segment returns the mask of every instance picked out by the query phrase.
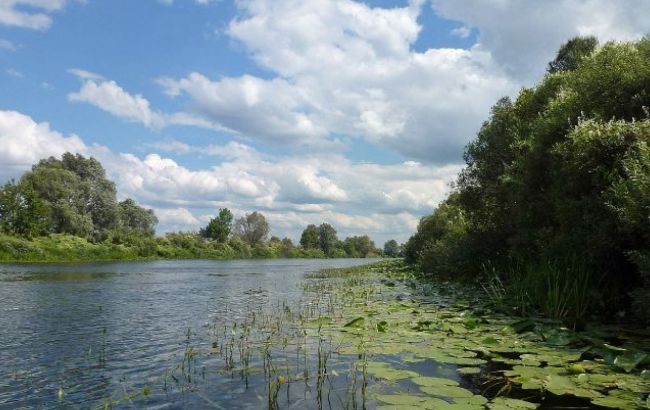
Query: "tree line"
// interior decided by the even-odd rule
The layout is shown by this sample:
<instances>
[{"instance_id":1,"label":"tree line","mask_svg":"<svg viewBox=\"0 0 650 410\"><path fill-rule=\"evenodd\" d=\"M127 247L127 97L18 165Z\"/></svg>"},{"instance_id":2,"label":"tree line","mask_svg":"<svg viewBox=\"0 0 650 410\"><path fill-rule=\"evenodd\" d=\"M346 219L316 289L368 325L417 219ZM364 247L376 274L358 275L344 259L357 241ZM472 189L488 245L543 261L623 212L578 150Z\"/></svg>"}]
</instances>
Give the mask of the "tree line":
<instances>
[{"instance_id":1,"label":"tree line","mask_svg":"<svg viewBox=\"0 0 650 410\"><path fill-rule=\"evenodd\" d=\"M207 239L221 243L226 243L230 237L240 240L253 247L259 247L268 246L275 249L279 249L280 254L286 257L301 256L338 258L342 257L363 258L381 256L382 252L367 235L349 237L339 241L336 229L328 223L323 223L319 226L312 224L308 225L303 231L298 245L294 245L292 240L287 237L281 239L275 235L268 240L269 226L263 214L255 212L246 215L234 221L231 211L227 207L219 210L218 216L211 219L206 227L200 230L200 235Z\"/></svg>"},{"instance_id":2,"label":"tree line","mask_svg":"<svg viewBox=\"0 0 650 410\"><path fill-rule=\"evenodd\" d=\"M155 237L155 227L158 221L153 210L141 207L131 198L118 202L115 184L107 178L105 170L99 161L78 154L66 153L59 159L52 157L39 161L17 181L8 181L0 190L0 260L59 260L93 258L114 259L152 257L173 258L206 258L341 257L370 257L381 256L382 252L367 235L349 237L339 241L336 230L331 224L308 225L303 232L298 245L289 238L270 237L270 228L265 216L259 212L253 212L236 219L229 209L223 207L199 232L171 232L159 237ZM384 249L387 256L397 257L401 249L395 241L389 241Z\"/></svg>"},{"instance_id":3,"label":"tree line","mask_svg":"<svg viewBox=\"0 0 650 410\"><path fill-rule=\"evenodd\" d=\"M522 314L541 313L579 324L593 315L650 317L650 102L650 37L634 42L610 42L601 46L594 37L572 39L561 47L540 83L533 87L522 89L516 99L502 98L493 106L490 118L484 123L475 140L467 145L464 155L466 166L457 179L450 194L431 215L424 217L405 247L406 259L430 274L478 279L491 296Z\"/></svg>"}]
</instances>

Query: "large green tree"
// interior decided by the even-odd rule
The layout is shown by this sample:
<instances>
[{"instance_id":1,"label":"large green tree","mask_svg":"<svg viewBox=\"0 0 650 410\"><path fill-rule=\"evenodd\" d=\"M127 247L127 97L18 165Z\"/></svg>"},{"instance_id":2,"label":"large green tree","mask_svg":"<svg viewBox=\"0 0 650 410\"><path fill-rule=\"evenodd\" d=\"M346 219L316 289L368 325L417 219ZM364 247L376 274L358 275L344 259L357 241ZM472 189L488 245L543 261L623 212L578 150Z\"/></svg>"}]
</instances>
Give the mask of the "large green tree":
<instances>
[{"instance_id":1,"label":"large green tree","mask_svg":"<svg viewBox=\"0 0 650 410\"><path fill-rule=\"evenodd\" d=\"M383 252L384 256L392 258L395 258L399 256L400 249L399 245L396 240L392 239L387 241L386 241L384 245Z\"/></svg>"},{"instance_id":2,"label":"large green tree","mask_svg":"<svg viewBox=\"0 0 650 410\"><path fill-rule=\"evenodd\" d=\"M206 227L200 231L203 236L221 243L226 242L231 232L232 228L233 215L230 210L226 208L220 209L217 217L211 219Z\"/></svg>"},{"instance_id":3,"label":"large green tree","mask_svg":"<svg viewBox=\"0 0 650 410\"><path fill-rule=\"evenodd\" d=\"M264 215L258 212L252 212L254 213L247 214L236 221L233 228L233 232L234 236L242 240L252 246L265 243L267 239L270 230L269 225Z\"/></svg>"},{"instance_id":4,"label":"large green tree","mask_svg":"<svg viewBox=\"0 0 650 410\"><path fill-rule=\"evenodd\" d=\"M88 236L97 232L103 232L119 226L119 209L116 197L116 189L114 183L106 178L105 170L95 158L86 158L78 154L65 153L61 160L51 157L41 161L32 167L32 170L23 175L20 183L31 186L39 197L51 208L49 228L51 232L64 233L82 236Z\"/></svg>"},{"instance_id":5,"label":"large green tree","mask_svg":"<svg viewBox=\"0 0 650 410\"><path fill-rule=\"evenodd\" d=\"M338 240L337 233L333 226L327 223L322 223L318 228L318 244L320 249L328 256L332 256L335 252L336 246Z\"/></svg>"},{"instance_id":6,"label":"large green tree","mask_svg":"<svg viewBox=\"0 0 650 410\"><path fill-rule=\"evenodd\" d=\"M12 181L5 184L0 190L0 231L7 234L14 235L19 235L29 237L41 235L47 233L50 212L50 208L43 202L29 185L25 184L17 184Z\"/></svg>"},{"instance_id":7,"label":"large green tree","mask_svg":"<svg viewBox=\"0 0 650 410\"><path fill-rule=\"evenodd\" d=\"M313 224L309 224L303 231L300 240L300 245L305 249L312 249L319 248L319 231L317 226Z\"/></svg>"},{"instance_id":8,"label":"large green tree","mask_svg":"<svg viewBox=\"0 0 650 410\"><path fill-rule=\"evenodd\" d=\"M138 231L152 237L155 232L155 225L159 222L152 209L146 209L139 206L133 199L129 198L118 204L119 210L119 217L120 227L130 230Z\"/></svg>"}]
</instances>

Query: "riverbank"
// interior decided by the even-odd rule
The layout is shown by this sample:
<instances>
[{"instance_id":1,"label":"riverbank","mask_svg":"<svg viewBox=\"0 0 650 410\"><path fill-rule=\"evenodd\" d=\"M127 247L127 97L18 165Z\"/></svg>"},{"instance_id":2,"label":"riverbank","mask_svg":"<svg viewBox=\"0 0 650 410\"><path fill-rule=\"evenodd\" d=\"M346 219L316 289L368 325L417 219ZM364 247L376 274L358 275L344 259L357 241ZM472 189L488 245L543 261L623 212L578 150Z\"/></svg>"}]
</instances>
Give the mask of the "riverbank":
<instances>
[{"instance_id":1,"label":"riverbank","mask_svg":"<svg viewBox=\"0 0 650 410\"><path fill-rule=\"evenodd\" d=\"M318 249L305 249L294 247L287 249L281 243L277 244L270 242L266 244L252 247L240 241L232 241L221 243L209 241L192 234L175 233L162 237L135 238L128 242L116 244L104 242L92 243L83 238L61 234L56 234L28 239L16 236L0 235L0 262L84 262L130 260L185 259L253 259L294 258L325 258L325 254ZM342 258L348 255L337 255Z\"/></svg>"}]
</instances>

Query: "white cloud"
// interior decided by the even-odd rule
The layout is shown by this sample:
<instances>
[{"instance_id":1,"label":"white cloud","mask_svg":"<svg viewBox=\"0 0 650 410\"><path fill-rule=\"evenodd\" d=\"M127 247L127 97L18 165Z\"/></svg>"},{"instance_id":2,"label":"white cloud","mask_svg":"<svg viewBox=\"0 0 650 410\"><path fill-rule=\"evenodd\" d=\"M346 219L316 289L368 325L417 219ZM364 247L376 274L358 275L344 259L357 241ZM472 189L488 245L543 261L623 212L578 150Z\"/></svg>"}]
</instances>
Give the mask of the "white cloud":
<instances>
[{"instance_id":1,"label":"white cloud","mask_svg":"<svg viewBox=\"0 0 650 410\"><path fill-rule=\"evenodd\" d=\"M480 50L438 49L416 52L412 50L420 29L417 21L422 3L414 0L406 7L388 9L374 8L349 0L323 0L306 2L294 0L251 0L238 2L242 15L230 23L227 34L243 44L257 64L276 73L276 78L264 79L249 75L211 79L198 72L179 79L164 78L160 81L168 95L188 99L194 113L242 136L263 141L297 145L314 144L336 135L359 137L386 145L408 157L430 162L458 162L463 146L474 134L487 114L490 106L499 97L516 89L493 62L489 53Z\"/></svg>"},{"instance_id":2,"label":"white cloud","mask_svg":"<svg viewBox=\"0 0 650 410\"><path fill-rule=\"evenodd\" d=\"M471 28L467 26L461 26L452 30L450 33L451 34L460 38L464 39L469 37L471 33Z\"/></svg>"},{"instance_id":3,"label":"white cloud","mask_svg":"<svg viewBox=\"0 0 650 410\"><path fill-rule=\"evenodd\" d=\"M547 2L525 2L513 0L433 0L427 3L440 15L461 23L451 34L466 39L475 29L479 42L468 50L443 48L415 51L414 46L420 32L418 21L424 1L413 1L401 8L372 7L352 0L239 0L240 15L231 21L226 33L241 44L259 66L276 74L270 78L260 78L245 74L237 77L212 78L196 72L179 79L164 78L160 81L168 95L189 100L194 113L246 138L286 144L313 144L336 135L359 137L383 144L409 158L431 163L452 163L459 160L462 147L473 137L499 96L515 94L520 87L538 79L559 46L571 36L593 34L604 40L637 38L650 31L650 2L643 0L612 2L608 0L551 0Z\"/></svg>"},{"instance_id":4,"label":"white cloud","mask_svg":"<svg viewBox=\"0 0 650 410\"><path fill-rule=\"evenodd\" d=\"M88 148L78 136L72 135L67 137L50 129L49 123L37 123L28 116L15 111L0 111L0 149L0 178L4 180L19 177L21 173L39 160L51 156L59 156L68 151L86 153Z\"/></svg>"},{"instance_id":5,"label":"white cloud","mask_svg":"<svg viewBox=\"0 0 650 410\"><path fill-rule=\"evenodd\" d=\"M4 25L39 30L46 30L51 26L52 22L51 13L63 9L66 4L67 0L2 0L0 3L0 25Z\"/></svg>"},{"instance_id":6,"label":"white cloud","mask_svg":"<svg viewBox=\"0 0 650 410\"><path fill-rule=\"evenodd\" d=\"M413 163L407 164L384 165L353 162L341 156L323 153L306 156L274 156L261 153L248 146L233 142L221 146L199 147L187 145L187 149L193 152L213 151L221 161L218 165L200 170L190 170L172 159L153 153L141 157L128 153L115 153L105 146L87 145L76 135L65 136L51 129L47 123L38 123L28 116L14 111L0 111L0 146L6 147L0 153L0 179L16 178L40 159L70 151L96 157L105 167L110 178L115 181L121 198L131 197L143 204L154 208L160 220L159 232L198 229L221 207L227 206L239 215L257 210L267 215L275 234L297 237L307 224L329 222L339 230L340 236L368 234L380 241L393 237L403 241L411 234L419 216L430 212L437 202L443 198L459 167L451 166L441 168Z\"/></svg>"},{"instance_id":7,"label":"white cloud","mask_svg":"<svg viewBox=\"0 0 650 410\"><path fill-rule=\"evenodd\" d=\"M187 125L214 129L218 128L209 121L185 112L167 113L160 112L152 109L148 100L139 94L133 95L127 92L114 81L105 79L102 75L80 69L69 69L70 73L78 77L82 83L79 91L68 94L69 101L76 102L84 102L92 105L127 121L138 122L149 128L160 128L171 125Z\"/></svg>"},{"instance_id":8,"label":"white cloud","mask_svg":"<svg viewBox=\"0 0 650 410\"><path fill-rule=\"evenodd\" d=\"M543 74L547 62L553 58L559 46L570 38L579 35L595 35L602 41L636 39L650 32L650 3L646 0L626 0L622 1L600 0L557 0L535 1L503 0L431 0L435 11L444 17L462 22L477 29L479 34L478 49L488 52L512 77L531 84Z\"/></svg>"},{"instance_id":9,"label":"white cloud","mask_svg":"<svg viewBox=\"0 0 650 410\"><path fill-rule=\"evenodd\" d=\"M11 76L17 78L24 78L24 74L23 73L12 68L9 68L5 70L6 73Z\"/></svg>"},{"instance_id":10,"label":"white cloud","mask_svg":"<svg viewBox=\"0 0 650 410\"><path fill-rule=\"evenodd\" d=\"M17 48L17 46L12 42L8 40L0 38L0 49L7 51L15 51Z\"/></svg>"}]
</instances>

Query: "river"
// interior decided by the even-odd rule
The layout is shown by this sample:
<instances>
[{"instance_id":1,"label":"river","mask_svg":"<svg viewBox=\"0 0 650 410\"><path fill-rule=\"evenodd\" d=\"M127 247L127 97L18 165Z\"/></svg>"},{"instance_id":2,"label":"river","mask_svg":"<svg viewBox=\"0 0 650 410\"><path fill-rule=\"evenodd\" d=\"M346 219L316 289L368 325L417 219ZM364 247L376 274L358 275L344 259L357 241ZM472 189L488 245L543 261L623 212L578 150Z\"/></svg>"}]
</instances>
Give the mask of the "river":
<instances>
[{"instance_id":1,"label":"river","mask_svg":"<svg viewBox=\"0 0 650 410\"><path fill-rule=\"evenodd\" d=\"M191 388L157 388L175 378L163 379L185 357L190 340L194 349L208 348L211 342L208 330L210 326L221 321L236 322L253 311L262 311L286 304L299 303L303 293L300 283L306 273L326 268L347 267L369 262L361 259L338 259L316 260L291 259L287 260L241 260L221 261L203 260L60 264L0 264L0 408L85 408L107 404L107 400L127 397L134 392L147 388L147 397L133 403L127 400L117 406L154 408L229 407L236 403L244 407L256 408L267 399L231 381L231 375L210 376L211 387L198 390Z\"/></svg>"}]
</instances>

